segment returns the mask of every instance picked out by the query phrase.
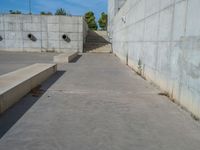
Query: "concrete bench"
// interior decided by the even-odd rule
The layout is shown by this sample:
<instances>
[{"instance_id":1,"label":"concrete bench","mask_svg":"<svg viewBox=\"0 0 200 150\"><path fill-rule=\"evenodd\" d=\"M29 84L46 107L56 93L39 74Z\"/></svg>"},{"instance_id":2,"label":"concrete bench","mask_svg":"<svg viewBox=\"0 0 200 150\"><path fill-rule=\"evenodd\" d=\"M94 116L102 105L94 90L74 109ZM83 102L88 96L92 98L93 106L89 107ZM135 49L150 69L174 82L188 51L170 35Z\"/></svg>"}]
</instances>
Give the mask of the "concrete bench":
<instances>
[{"instance_id":1,"label":"concrete bench","mask_svg":"<svg viewBox=\"0 0 200 150\"><path fill-rule=\"evenodd\" d=\"M18 101L24 96L28 93L34 88L38 86L49 77L57 71L57 65L55 64L34 64L29 66L4 75L0 76L0 114L7 110L10 107Z\"/></svg>"},{"instance_id":2,"label":"concrete bench","mask_svg":"<svg viewBox=\"0 0 200 150\"><path fill-rule=\"evenodd\" d=\"M59 64L60 63L68 63L73 60L73 59L77 57L78 53L79 52L72 51L71 52L63 53L56 56L54 56L54 62Z\"/></svg>"}]
</instances>

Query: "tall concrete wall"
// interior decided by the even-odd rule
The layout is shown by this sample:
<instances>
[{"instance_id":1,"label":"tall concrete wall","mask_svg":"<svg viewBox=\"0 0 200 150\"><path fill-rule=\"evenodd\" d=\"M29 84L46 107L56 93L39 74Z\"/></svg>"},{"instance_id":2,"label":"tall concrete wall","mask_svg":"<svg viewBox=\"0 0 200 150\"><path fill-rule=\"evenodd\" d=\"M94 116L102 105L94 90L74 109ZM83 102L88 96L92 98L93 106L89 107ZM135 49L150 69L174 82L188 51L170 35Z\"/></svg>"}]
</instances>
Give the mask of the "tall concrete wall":
<instances>
[{"instance_id":1,"label":"tall concrete wall","mask_svg":"<svg viewBox=\"0 0 200 150\"><path fill-rule=\"evenodd\" d=\"M200 84L200 18L199 20L200 12L200 0L127 0L126 2L113 19L113 24L110 25L109 32L112 33L113 52L122 60L137 71L143 76L160 86L161 89L168 93L171 98L175 99L175 101L185 107L194 114L200 118L200 92L199 88ZM112 0L108 1L112 5ZM109 15L112 10L109 10Z\"/></svg>"},{"instance_id":2,"label":"tall concrete wall","mask_svg":"<svg viewBox=\"0 0 200 150\"><path fill-rule=\"evenodd\" d=\"M58 16L52 16L30 15L7 15L9 14L3 15L3 13L0 17L0 36L3 38L0 41L0 50L9 51L33 51L40 52L47 51L60 52L64 52L73 50L83 52L83 46L84 38L86 33L87 27L82 17ZM28 34L34 35L37 41L32 41L28 38ZM65 34L69 37L68 42L61 37Z\"/></svg>"},{"instance_id":3,"label":"tall concrete wall","mask_svg":"<svg viewBox=\"0 0 200 150\"><path fill-rule=\"evenodd\" d=\"M108 20L108 31L110 31L110 27L112 27L113 22L114 18L117 13L121 8L126 1L127 0L109 0L108 7L108 13L109 11ZM108 32L110 39L111 41L112 37L112 33Z\"/></svg>"}]
</instances>

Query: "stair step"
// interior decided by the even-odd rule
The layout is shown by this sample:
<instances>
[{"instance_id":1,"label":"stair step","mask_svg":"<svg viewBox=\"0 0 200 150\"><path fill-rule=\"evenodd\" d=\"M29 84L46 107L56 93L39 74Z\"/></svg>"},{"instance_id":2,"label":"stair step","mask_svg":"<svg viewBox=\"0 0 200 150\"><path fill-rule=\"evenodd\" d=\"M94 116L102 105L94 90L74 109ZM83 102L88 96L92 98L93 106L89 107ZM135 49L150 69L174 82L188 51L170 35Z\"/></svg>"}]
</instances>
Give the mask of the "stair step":
<instances>
[{"instance_id":1,"label":"stair step","mask_svg":"<svg viewBox=\"0 0 200 150\"><path fill-rule=\"evenodd\" d=\"M89 31L87 36L86 43L84 46L84 51L87 52L104 53L110 53L111 51L111 45L108 38L107 33L106 31Z\"/></svg>"},{"instance_id":2,"label":"stair step","mask_svg":"<svg viewBox=\"0 0 200 150\"><path fill-rule=\"evenodd\" d=\"M95 44L92 43L88 44L87 44L83 47L87 48L91 48L102 47L110 47L110 44L94 43Z\"/></svg>"}]
</instances>

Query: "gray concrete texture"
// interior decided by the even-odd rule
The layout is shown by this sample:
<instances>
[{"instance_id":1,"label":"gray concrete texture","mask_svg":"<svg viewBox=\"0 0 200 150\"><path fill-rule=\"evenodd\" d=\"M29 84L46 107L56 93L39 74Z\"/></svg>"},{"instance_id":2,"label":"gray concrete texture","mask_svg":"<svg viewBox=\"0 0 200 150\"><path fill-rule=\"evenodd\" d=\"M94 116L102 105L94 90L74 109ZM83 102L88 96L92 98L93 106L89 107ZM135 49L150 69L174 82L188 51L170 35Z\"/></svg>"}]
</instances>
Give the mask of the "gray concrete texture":
<instances>
[{"instance_id":1,"label":"gray concrete texture","mask_svg":"<svg viewBox=\"0 0 200 150\"><path fill-rule=\"evenodd\" d=\"M58 66L58 70L63 73L56 79L56 75L42 85L41 89L46 91L24 115L23 113L21 117L12 128L0 139L0 149L3 150L93 150L198 150L200 147L200 127L199 123L193 120L189 113L185 112L167 98L157 95L160 91L139 76L129 68L121 63L118 59L111 54L102 54L86 53L77 62ZM33 98L29 95L23 99L24 103L15 106L22 109L25 105L25 101L29 102ZM0 125L7 126L1 122L1 118L5 116L4 123L9 121L7 113L0 117ZM14 113L11 118L18 114L14 110L14 106L10 111ZM49 86L53 79L55 82Z\"/></svg>"},{"instance_id":2,"label":"gray concrete texture","mask_svg":"<svg viewBox=\"0 0 200 150\"><path fill-rule=\"evenodd\" d=\"M71 62L73 60L78 56L78 52L70 51L72 52L64 53L54 56L53 60L54 58L54 63L60 64L67 63Z\"/></svg>"},{"instance_id":3,"label":"gray concrete texture","mask_svg":"<svg viewBox=\"0 0 200 150\"><path fill-rule=\"evenodd\" d=\"M164 92L168 93L170 97L197 116L200 117L200 93L199 89L200 81L200 48L199 44L200 36L200 22L199 18L200 10L200 0L127 0L117 14L110 20L109 29L114 53L122 60L137 71L139 72L148 79L159 85ZM117 2L119 0L109 0L109 15L113 13L113 2Z\"/></svg>"},{"instance_id":4,"label":"gray concrete texture","mask_svg":"<svg viewBox=\"0 0 200 150\"><path fill-rule=\"evenodd\" d=\"M38 63L53 63L53 57L58 54L56 53L48 53L42 52L44 53L28 52L12 52L0 51L0 75L2 75L16 70L33 64Z\"/></svg>"},{"instance_id":5,"label":"gray concrete texture","mask_svg":"<svg viewBox=\"0 0 200 150\"><path fill-rule=\"evenodd\" d=\"M33 89L39 86L40 85L47 79L57 71L57 65L55 64L51 64L37 63L24 68L19 69L15 71L0 76L0 114L2 114L4 112L16 103L21 100L21 98L27 94Z\"/></svg>"},{"instance_id":6,"label":"gray concrete texture","mask_svg":"<svg viewBox=\"0 0 200 150\"><path fill-rule=\"evenodd\" d=\"M3 38L0 42L0 50L7 51L12 51L45 52L49 51L58 52L66 52L72 50L82 52L83 48L84 39L87 33L87 26L83 18L84 17L66 16L58 16L36 15L18 15L2 14L0 17L0 36ZM28 38L28 34L32 34L36 39L36 41L33 41ZM67 42L61 37L65 34L70 40Z\"/></svg>"}]
</instances>

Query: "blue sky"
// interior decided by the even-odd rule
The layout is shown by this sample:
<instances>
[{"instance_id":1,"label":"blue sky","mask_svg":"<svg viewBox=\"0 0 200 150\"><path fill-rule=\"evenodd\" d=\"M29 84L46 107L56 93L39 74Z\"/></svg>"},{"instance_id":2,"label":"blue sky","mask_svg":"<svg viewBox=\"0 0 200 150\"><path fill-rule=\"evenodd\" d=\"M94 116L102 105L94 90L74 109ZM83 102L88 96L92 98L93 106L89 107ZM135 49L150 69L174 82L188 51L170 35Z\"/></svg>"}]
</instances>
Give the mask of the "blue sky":
<instances>
[{"instance_id":1,"label":"blue sky","mask_svg":"<svg viewBox=\"0 0 200 150\"><path fill-rule=\"evenodd\" d=\"M64 8L69 11L73 15L82 15L86 12L90 10L94 11L95 14L98 19L101 12L107 12L107 0L31 0L32 8L32 12L35 14L37 14L41 12L42 11L48 11L55 12L56 9L61 7ZM29 0L0 0L0 11L1 13L5 13L9 11L10 10L18 10L23 12L24 13L28 13L29 11Z\"/></svg>"}]
</instances>

